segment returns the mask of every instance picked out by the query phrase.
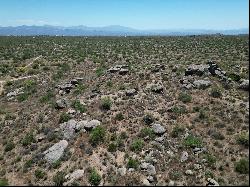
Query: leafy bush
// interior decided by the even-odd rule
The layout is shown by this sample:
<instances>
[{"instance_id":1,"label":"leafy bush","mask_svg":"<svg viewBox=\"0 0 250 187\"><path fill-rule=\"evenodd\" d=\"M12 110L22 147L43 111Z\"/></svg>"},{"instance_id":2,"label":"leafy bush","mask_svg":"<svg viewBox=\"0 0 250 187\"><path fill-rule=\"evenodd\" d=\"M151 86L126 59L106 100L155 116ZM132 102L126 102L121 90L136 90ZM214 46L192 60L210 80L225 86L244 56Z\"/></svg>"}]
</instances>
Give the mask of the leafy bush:
<instances>
[{"instance_id":1,"label":"leafy bush","mask_svg":"<svg viewBox=\"0 0 250 187\"><path fill-rule=\"evenodd\" d=\"M81 94L86 90L86 86L85 86L82 84L78 84L76 88L73 93L76 95L80 95Z\"/></svg>"},{"instance_id":2,"label":"leafy bush","mask_svg":"<svg viewBox=\"0 0 250 187\"><path fill-rule=\"evenodd\" d=\"M9 184L8 185L8 180L4 178L5 179L0 179L0 186L8 186Z\"/></svg>"},{"instance_id":3,"label":"leafy bush","mask_svg":"<svg viewBox=\"0 0 250 187\"><path fill-rule=\"evenodd\" d=\"M235 171L240 173L241 174L248 174L249 172L249 160L242 158L244 159L241 159L237 162L235 164Z\"/></svg>"},{"instance_id":4,"label":"leafy bush","mask_svg":"<svg viewBox=\"0 0 250 187\"><path fill-rule=\"evenodd\" d=\"M12 151L10 150L14 149L15 145L12 141L11 141L7 142L7 144L5 146L5 150L4 148L5 152Z\"/></svg>"},{"instance_id":5,"label":"leafy bush","mask_svg":"<svg viewBox=\"0 0 250 187\"><path fill-rule=\"evenodd\" d=\"M154 122L154 118L149 114L148 114L144 116L143 119L144 123L147 125L149 125L153 123Z\"/></svg>"},{"instance_id":6,"label":"leafy bush","mask_svg":"<svg viewBox=\"0 0 250 187\"><path fill-rule=\"evenodd\" d=\"M144 141L141 139L137 139L133 141L130 147L130 149L133 151L137 151L135 152L140 151L141 151L144 145Z\"/></svg>"},{"instance_id":7,"label":"leafy bush","mask_svg":"<svg viewBox=\"0 0 250 187\"><path fill-rule=\"evenodd\" d=\"M90 136L90 143L94 145L97 145L104 141L106 133L106 130L102 127L99 126L97 127L91 131Z\"/></svg>"},{"instance_id":8,"label":"leafy bush","mask_svg":"<svg viewBox=\"0 0 250 187\"><path fill-rule=\"evenodd\" d=\"M108 147L108 151L111 152L115 152L117 149L117 144L113 143L110 143Z\"/></svg>"},{"instance_id":9,"label":"leafy bush","mask_svg":"<svg viewBox=\"0 0 250 187\"><path fill-rule=\"evenodd\" d=\"M58 171L54 177L53 176L53 181L56 187L57 186L62 186L65 181L65 173L60 171L59 172Z\"/></svg>"},{"instance_id":10,"label":"leafy bush","mask_svg":"<svg viewBox=\"0 0 250 187\"><path fill-rule=\"evenodd\" d=\"M28 99L29 96L28 93L23 93L17 96L17 98L18 102L22 102Z\"/></svg>"},{"instance_id":11,"label":"leafy bush","mask_svg":"<svg viewBox=\"0 0 250 187\"><path fill-rule=\"evenodd\" d=\"M99 77L103 75L105 71L105 68L101 67L100 67L96 69L96 73L97 77Z\"/></svg>"},{"instance_id":12,"label":"leafy bush","mask_svg":"<svg viewBox=\"0 0 250 187\"><path fill-rule=\"evenodd\" d=\"M81 112L82 113L86 112L86 107L82 104L81 104L79 100L75 100L72 105L72 107L76 110Z\"/></svg>"},{"instance_id":13,"label":"leafy bush","mask_svg":"<svg viewBox=\"0 0 250 187\"><path fill-rule=\"evenodd\" d=\"M178 99L184 103L188 103L191 102L192 98L192 96L191 95L187 93L181 92L179 95Z\"/></svg>"},{"instance_id":14,"label":"leafy bush","mask_svg":"<svg viewBox=\"0 0 250 187\"><path fill-rule=\"evenodd\" d=\"M182 127L178 125L176 125L173 129L171 133L171 135L173 138L177 138L179 135L184 133L185 131L184 127Z\"/></svg>"},{"instance_id":15,"label":"leafy bush","mask_svg":"<svg viewBox=\"0 0 250 187\"><path fill-rule=\"evenodd\" d=\"M210 95L215 98L220 98L222 95L222 93L220 89L216 87L213 87L210 92Z\"/></svg>"},{"instance_id":16,"label":"leafy bush","mask_svg":"<svg viewBox=\"0 0 250 187\"><path fill-rule=\"evenodd\" d=\"M101 108L105 110L110 110L112 105L112 100L108 97L106 97L102 99L101 102Z\"/></svg>"},{"instance_id":17,"label":"leafy bush","mask_svg":"<svg viewBox=\"0 0 250 187\"><path fill-rule=\"evenodd\" d=\"M204 160L205 158L209 166L213 166L216 162L216 157L210 154L205 154L204 156Z\"/></svg>"},{"instance_id":18,"label":"leafy bush","mask_svg":"<svg viewBox=\"0 0 250 187\"><path fill-rule=\"evenodd\" d=\"M132 168L137 169L139 165L139 161L135 159L131 158L130 157L127 164L127 168Z\"/></svg>"},{"instance_id":19,"label":"leafy bush","mask_svg":"<svg viewBox=\"0 0 250 187\"><path fill-rule=\"evenodd\" d=\"M147 137L147 136L151 139L153 139L155 136L154 131L150 128L146 127L146 128L141 129L139 136L143 138Z\"/></svg>"},{"instance_id":20,"label":"leafy bush","mask_svg":"<svg viewBox=\"0 0 250 187\"><path fill-rule=\"evenodd\" d=\"M120 121L124 119L124 117L122 113L120 112L121 113L117 113L115 117L116 120Z\"/></svg>"},{"instance_id":21,"label":"leafy bush","mask_svg":"<svg viewBox=\"0 0 250 187\"><path fill-rule=\"evenodd\" d=\"M92 169L89 177L89 182L91 185L95 185L95 186L99 185L101 180L101 176L99 175L95 169Z\"/></svg>"},{"instance_id":22,"label":"leafy bush","mask_svg":"<svg viewBox=\"0 0 250 187\"><path fill-rule=\"evenodd\" d=\"M39 169L36 169L35 172L35 177L38 179L43 179L45 177L46 173L43 171Z\"/></svg>"},{"instance_id":23,"label":"leafy bush","mask_svg":"<svg viewBox=\"0 0 250 187\"><path fill-rule=\"evenodd\" d=\"M184 141L184 145L192 148L197 147L201 147L202 145L202 143L200 139L192 135L188 135Z\"/></svg>"},{"instance_id":24,"label":"leafy bush","mask_svg":"<svg viewBox=\"0 0 250 187\"><path fill-rule=\"evenodd\" d=\"M61 114L59 119L59 123L61 123L69 121L71 118L72 117L68 114L64 112L62 113Z\"/></svg>"},{"instance_id":25,"label":"leafy bush","mask_svg":"<svg viewBox=\"0 0 250 187\"><path fill-rule=\"evenodd\" d=\"M249 134L248 134L244 132L240 134L241 135L236 136L236 139L237 143L246 147L249 147Z\"/></svg>"},{"instance_id":26,"label":"leafy bush","mask_svg":"<svg viewBox=\"0 0 250 187\"><path fill-rule=\"evenodd\" d=\"M46 94L40 98L40 102L43 103L49 103L47 102L51 101L51 99L55 97L54 93L52 92L54 91L48 90Z\"/></svg>"},{"instance_id":27,"label":"leafy bush","mask_svg":"<svg viewBox=\"0 0 250 187\"><path fill-rule=\"evenodd\" d=\"M23 139L22 141L22 145L25 146L29 145L33 142L35 142L35 137L34 139L33 131L32 131L28 133L27 133Z\"/></svg>"}]
</instances>

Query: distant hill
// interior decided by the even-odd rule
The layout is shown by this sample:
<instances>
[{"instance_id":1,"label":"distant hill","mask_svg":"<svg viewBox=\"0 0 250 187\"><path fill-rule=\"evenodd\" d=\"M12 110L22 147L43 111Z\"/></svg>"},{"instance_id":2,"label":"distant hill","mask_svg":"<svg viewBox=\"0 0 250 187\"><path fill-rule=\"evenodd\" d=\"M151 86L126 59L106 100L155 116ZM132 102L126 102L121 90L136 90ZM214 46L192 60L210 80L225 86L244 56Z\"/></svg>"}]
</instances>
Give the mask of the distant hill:
<instances>
[{"instance_id":1,"label":"distant hill","mask_svg":"<svg viewBox=\"0 0 250 187\"><path fill-rule=\"evenodd\" d=\"M132 36L155 35L175 35L173 36L182 35L193 35L216 34L233 35L244 34L249 34L249 29L245 28L244 29L226 30L211 30L193 29L165 30L139 30L127 27L116 25L107 26L103 27L89 27L81 25L79 26L73 26L69 27L57 26L46 25L42 26L29 26L23 25L14 27L10 26L6 27L0 27L0 35L4 36L9 35L21 36L34 35L49 35L53 36L57 35L74 36Z\"/></svg>"}]
</instances>

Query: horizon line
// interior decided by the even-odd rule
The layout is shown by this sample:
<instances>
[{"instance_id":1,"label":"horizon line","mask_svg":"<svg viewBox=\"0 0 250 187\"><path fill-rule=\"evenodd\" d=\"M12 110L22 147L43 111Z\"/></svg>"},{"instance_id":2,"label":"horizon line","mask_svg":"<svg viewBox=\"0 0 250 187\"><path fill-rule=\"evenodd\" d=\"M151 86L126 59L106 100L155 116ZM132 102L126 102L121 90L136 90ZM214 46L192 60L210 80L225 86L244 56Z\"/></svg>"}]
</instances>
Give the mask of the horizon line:
<instances>
[{"instance_id":1,"label":"horizon line","mask_svg":"<svg viewBox=\"0 0 250 187\"><path fill-rule=\"evenodd\" d=\"M32 24L34 25L24 24L22 25L10 25L6 26L0 25L0 27L13 27L28 26L45 27L45 26L58 27L77 27L82 26L90 28L101 28L106 27L117 26L125 28L127 28L140 31L158 30L207 30L214 31L221 30L219 31L236 30L240 30L245 29L249 30L249 25L248 27L234 28L152 28L142 29L134 28L129 26L117 25L112 25L100 26L96 26L78 25L65 26L61 25L49 25L51 24L38 25Z\"/></svg>"}]
</instances>

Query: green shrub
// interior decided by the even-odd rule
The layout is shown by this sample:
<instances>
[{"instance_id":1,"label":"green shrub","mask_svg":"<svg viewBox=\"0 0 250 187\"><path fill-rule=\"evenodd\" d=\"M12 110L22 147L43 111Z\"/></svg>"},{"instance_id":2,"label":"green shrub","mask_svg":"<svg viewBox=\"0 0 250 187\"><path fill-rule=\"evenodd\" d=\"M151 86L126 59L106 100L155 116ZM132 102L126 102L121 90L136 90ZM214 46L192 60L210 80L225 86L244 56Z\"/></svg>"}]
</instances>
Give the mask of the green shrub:
<instances>
[{"instance_id":1,"label":"green shrub","mask_svg":"<svg viewBox=\"0 0 250 187\"><path fill-rule=\"evenodd\" d=\"M142 129L141 130L139 136L143 138L147 137L147 136L151 139L153 139L155 137L155 133L154 132L151 128L147 127Z\"/></svg>"},{"instance_id":2,"label":"green shrub","mask_svg":"<svg viewBox=\"0 0 250 187\"><path fill-rule=\"evenodd\" d=\"M47 102L51 101L51 99L55 97L54 93L52 92L54 91L48 90L46 94L40 98L40 102L43 103L49 103Z\"/></svg>"},{"instance_id":3,"label":"green shrub","mask_svg":"<svg viewBox=\"0 0 250 187\"><path fill-rule=\"evenodd\" d=\"M0 179L0 186L8 186L9 184L8 185L8 180L4 178L5 179Z\"/></svg>"},{"instance_id":4,"label":"green shrub","mask_svg":"<svg viewBox=\"0 0 250 187\"><path fill-rule=\"evenodd\" d=\"M152 115L148 114L144 116L143 119L144 123L147 125L149 125L154 122L154 117L153 119Z\"/></svg>"},{"instance_id":5,"label":"green shrub","mask_svg":"<svg viewBox=\"0 0 250 187\"><path fill-rule=\"evenodd\" d=\"M90 143L93 145L97 145L103 142L105 138L106 132L106 130L102 127L99 126L97 127L91 131L90 136Z\"/></svg>"},{"instance_id":6,"label":"green shrub","mask_svg":"<svg viewBox=\"0 0 250 187\"><path fill-rule=\"evenodd\" d=\"M122 113L120 112L121 113L117 113L115 117L116 120L120 121L124 119L124 117Z\"/></svg>"},{"instance_id":7,"label":"green shrub","mask_svg":"<svg viewBox=\"0 0 250 187\"><path fill-rule=\"evenodd\" d=\"M184 103L188 103L191 102L192 98L192 96L191 95L187 93L181 92L179 95L178 99Z\"/></svg>"},{"instance_id":8,"label":"green shrub","mask_svg":"<svg viewBox=\"0 0 250 187\"><path fill-rule=\"evenodd\" d=\"M24 169L30 168L31 167L33 163L33 159L29 159L31 160L26 161L24 165Z\"/></svg>"},{"instance_id":9,"label":"green shrub","mask_svg":"<svg viewBox=\"0 0 250 187\"><path fill-rule=\"evenodd\" d=\"M62 186L65 181L65 173L60 171L59 172L58 171L54 177L53 176L53 181L55 186Z\"/></svg>"},{"instance_id":10,"label":"green shrub","mask_svg":"<svg viewBox=\"0 0 250 187\"><path fill-rule=\"evenodd\" d=\"M144 146L144 141L141 139L137 139L133 141L130 147L130 149L133 151L137 151L135 152L140 151L141 151Z\"/></svg>"},{"instance_id":11,"label":"green shrub","mask_svg":"<svg viewBox=\"0 0 250 187\"><path fill-rule=\"evenodd\" d=\"M210 94L212 97L216 98L220 98L222 95L222 93L220 89L216 87L215 87L211 89Z\"/></svg>"},{"instance_id":12,"label":"green shrub","mask_svg":"<svg viewBox=\"0 0 250 187\"><path fill-rule=\"evenodd\" d=\"M243 132L237 136L236 135L236 139L237 143L246 147L249 147L249 134L244 132Z\"/></svg>"},{"instance_id":13,"label":"green shrub","mask_svg":"<svg viewBox=\"0 0 250 187\"><path fill-rule=\"evenodd\" d=\"M112 81L108 81L107 84L107 86L111 88L113 85Z\"/></svg>"},{"instance_id":14,"label":"green shrub","mask_svg":"<svg viewBox=\"0 0 250 187\"><path fill-rule=\"evenodd\" d=\"M117 149L117 144L113 143L110 143L108 147L108 151L111 152L115 152Z\"/></svg>"},{"instance_id":15,"label":"green shrub","mask_svg":"<svg viewBox=\"0 0 250 187\"><path fill-rule=\"evenodd\" d=\"M228 74L228 77L232 79L232 80L237 82L240 81L241 77L241 76L235 73L232 73Z\"/></svg>"},{"instance_id":16,"label":"green shrub","mask_svg":"<svg viewBox=\"0 0 250 187\"><path fill-rule=\"evenodd\" d=\"M72 117L68 114L64 112L62 113L61 114L59 119L59 123L61 123L69 121L71 118Z\"/></svg>"},{"instance_id":17,"label":"green shrub","mask_svg":"<svg viewBox=\"0 0 250 187\"><path fill-rule=\"evenodd\" d=\"M127 168L132 168L137 169L139 165L139 161L135 159L129 158L127 165Z\"/></svg>"},{"instance_id":18,"label":"green shrub","mask_svg":"<svg viewBox=\"0 0 250 187\"><path fill-rule=\"evenodd\" d=\"M59 168L61 165L61 160L58 160L52 163L52 168L55 169Z\"/></svg>"},{"instance_id":19,"label":"green shrub","mask_svg":"<svg viewBox=\"0 0 250 187\"><path fill-rule=\"evenodd\" d=\"M173 138L177 138L179 135L184 133L185 131L184 127L177 125L173 128L173 129L171 133L171 135Z\"/></svg>"},{"instance_id":20,"label":"green shrub","mask_svg":"<svg viewBox=\"0 0 250 187\"><path fill-rule=\"evenodd\" d=\"M249 160L242 158L244 159L241 159L237 162L235 164L235 171L240 173L241 174L248 174L249 172Z\"/></svg>"},{"instance_id":21,"label":"green shrub","mask_svg":"<svg viewBox=\"0 0 250 187\"><path fill-rule=\"evenodd\" d=\"M105 71L105 68L101 67L100 67L96 69L96 73L97 77L99 77L103 75Z\"/></svg>"},{"instance_id":22,"label":"green shrub","mask_svg":"<svg viewBox=\"0 0 250 187\"><path fill-rule=\"evenodd\" d=\"M187 110L185 106L173 106L175 107L171 108L171 112L176 113L174 114L181 115L187 113Z\"/></svg>"},{"instance_id":23,"label":"green shrub","mask_svg":"<svg viewBox=\"0 0 250 187\"><path fill-rule=\"evenodd\" d=\"M210 154L205 154L204 156L204 160L205 158L209 166L213 166L216 162L216 157Z\"/></svg>"},{"instance_id":24,"label":"green shrub","mask_svg":"<svg viewBox=\"0 0 250 187\"><path fill-rule=\"evenodd\" d=\"M101 177L95 169L92 169L88 180L90 181L88 182L92 185L96 185L95 186L99 185L101 181Z\"/></svg>"},{"instance_id":25,"label":"green shrub","mask_svg":"<svg viewBox=\"0 0 250 187\"><path fill-rule=\"evenodd\" d=\"M23 139L22 141L22 145L25 146L29 145L34 142L35 142L35 137L34 139L33 131L32 131L28 133L27 133Z\"/></svg>"},{"instance_id":26,"label":"green shrub","mask_svg":"<svg viewBox=\"0 0 250 187\"><path fill-rule=\"evenodd\" d=\"M184 141L184 145L188 147L194 148L195 147L201 147L202 145L202 143L200 139L192 135L188 135L185 139Z\"/></svg>"},{"instance_id":27,"label":"green shrub","mask_svg":"<svg viewBox=\"0 0 250 187\"><path fill-rule=\"evenodd\" d=\"M17 96L17 98L18 102L22 102L28 99L29 96L28 93L23 93Z\"/></svg>"},{"instance_id":28,"label":"green shrub","mask_svg":"<svg viewBox=\"0 0 250 187\"><path fill-rule=\"evenodd\" d=\"M15 145L12 141L11 141L7 142L7 144L5 146L5 150L4 148L5 152L12 151L10 150L14 149Z\"/></svg>"},{"instance_id":29,"label":"green shrub","mask_svg":"<svg viewBox=\"0 0 250 187\"><path fill-rule=\"evenodd\" d=\"M45 177L46 173L43 171L39 169L36 169L35 172L35 177L38 179L43 179Z\"/></svg>"},{"instance_id":30,"label":"green shrub","mask_svg":"<svg viewBox=\"0 0 250 187\"><path fill-rule=\"evenodd\" d=\"M108 97L106 97L102 99L101 102L101 108L105 110L110 110L112 105L112 100Z\"/></svg>"},{"instance_id":31,"label":"green shrub","mask_svg":"<svg viewBox=\"0 0 250 187\"><path fill-rule=\"evenodd\" d=\"M75 110L80 111L82 113L86 112L86 107L82 104L81 104L79 100L75 100L74 102L73 100L72 106Z\"/></svg>"},{"instance_id":32,"label":"green shrub","mask_svg":"<svg viewBox=\"0 0 250 187\"><path fill-rule=\"evenodd\" d=\"M73 93L76 95L80 95L81 94L86 90L86 86L85 86L82 84L78 84L76 88Z\"/></svg>"},{"instance_id":33,"label":"green shrub","mask_svg":"<svg viewBox=\"0 0 250 187\"><path fill-rule=\"evenodd\" d=\"M201 109L199 112L199 119L204 119L208 118L208 116L204 109Z\"/></svg>"}]
</instances>

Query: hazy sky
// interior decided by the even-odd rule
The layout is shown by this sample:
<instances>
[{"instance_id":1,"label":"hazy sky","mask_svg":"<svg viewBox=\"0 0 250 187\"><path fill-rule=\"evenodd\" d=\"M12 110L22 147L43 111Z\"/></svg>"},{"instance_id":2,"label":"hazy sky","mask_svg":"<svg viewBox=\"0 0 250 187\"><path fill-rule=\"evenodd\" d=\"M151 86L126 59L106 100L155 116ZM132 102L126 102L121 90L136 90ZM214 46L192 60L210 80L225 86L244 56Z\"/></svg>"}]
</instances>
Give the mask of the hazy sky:
<instances>
[{"instance_id":1,"label":"hazy sky","mask_svg":"<svg viewBox=\"0 0 250 187\"><path fill-rule=\"evenodd\" d=\"M139 29L174 29L178 28L193 29L228 29L249 28L249 4L248 0L0 0L0 25L5 26L30 25L45 25L43 24L53 25L70 26L77 25L96 26L119 25L131 27Z\"/></svg>"}]
</instances>

